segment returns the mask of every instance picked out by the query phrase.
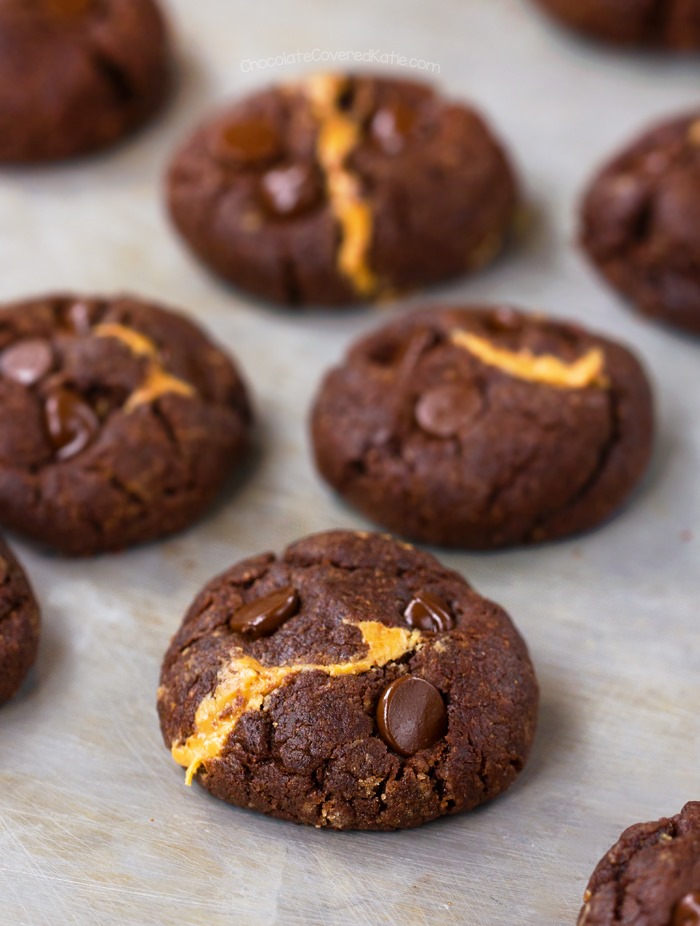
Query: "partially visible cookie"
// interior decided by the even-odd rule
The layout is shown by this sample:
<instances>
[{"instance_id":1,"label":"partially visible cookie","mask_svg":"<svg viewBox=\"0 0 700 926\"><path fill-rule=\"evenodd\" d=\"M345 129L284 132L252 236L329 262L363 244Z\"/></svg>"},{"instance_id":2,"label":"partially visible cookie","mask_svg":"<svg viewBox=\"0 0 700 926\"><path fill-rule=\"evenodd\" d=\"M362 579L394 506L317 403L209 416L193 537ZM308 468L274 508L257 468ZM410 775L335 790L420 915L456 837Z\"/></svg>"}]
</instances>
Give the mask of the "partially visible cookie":
<instances>
[{"instance_id":1,"label":"partially visible cookie","mask_svg":"<svg viewBox=\"0 0 700 926\"><path fill-rule=\"evenodd\" d=\"M256 94L207 119L175 155L167 180L170 214L183 237L203 262L236 285L270 301L291 305L321 304L336 305L383 298L474 270L492 259L501 248L514 215L517 197L516 182L505 152L481 117L469 106L447 100L427 85L388 78L323 74L292 85L282 85Z\"/></svg>"},{"instance_id":2,"label":"partially visible cookie","mask_svg":"<svg viewBox=\"0 0 700 926\"><path fill-rule=\"evenodd\" d=\"M342 363L325 377L312 410L311 427L316 462L321 475L346 499L375 522L411 539L453 547L484 549L556 539L594 527L618 508L640 479L649 459L652 441L652 400L646 376L635 357L620 345L577 326L507 308L434 308L400 318L356 342Z\"/></svg>"},{"instance_id":3,"label":"partially visible cookie","mask_svg":"<svg viewBox=\"0 0 700 926\"><path fill-rule=\"evenodd\" d=\"M291 545L282 556L267 554L243 561L208 584L197 597L165 656L157 700L163 737L175 760L214 795L229 802L287 820L336 829L388 830L412 827L446 814L466 811L499 794L513 782L528 758L536 723L538 688L525 644L502 608L477 594L460 575L442 566L435 558L384 536L338 531L309 536Z\"/></svg>"},{"instance_id":4,"label":"partially visible cookie","mask_svg":"<svg viewBox=\"0 0 700 926\"><path fill-rule=\"evenodd\" d=\"M32 590L23 569L5 543L0 539L0 705L16 694L36 659L40 632L40 611Z\"/></svg>"},{"instance_id":5,"label":"partially visible cookie","mask_svg":"<svg viewBox=\"0 0 700 926\"><path fill-rule=\"evenodd\" d=\"M251 415L245 387L232 360L185 317L132 297L98 298L58 295L0 307L0 523L64 553L86 555L125 547L181 530L204 512L231 473L240 467L248 450Z\"/></svg>"},{"instance_id":6,"label":"partially visible cookie","mask_svg":"<svg viewBox=\"0 0 700 926\"><path fill-rule=\"evenodd\" d=\"M540 6L570 27L594 38L621 45L660 48L676 51L690 51L700 49L700 7L697 0L595 0L536 0Z\"/></svg>"},{"instance_id":7,"label":"partially visible cookie","mask_svg":"<svg viewBox=\"0 0 700 926\"><path fill-rule=\"evenodd\" d=\"M664 123L643 134L603 168L590 185L582 206L581 241L591 260L612 285L631 301L641 312L679 328L700 334L700 111Z\"/></svg>"},{"instance_id":8,"label":"partially visible cookie","mask_svg":"<svg viewBox=\"0 0 700 926\"><path fill-rule=\"evenodd\" d=\"M629 827L597 866L589 882L577 926L700 926L700 802L690 802L674 817Z\"/></svg>"},{"instance_id":9,"label":"partially visible cookie","mask_svg":"<svg viewBox=\"0 0 700 926\"><path fill-rule=\"evenodd\" d=\"M165 23L155 0L0 0L0 163L28 163L57 160L91 152L114 143L146 121L159 109L166 97L170 81L170 57Z\"/></svg>"}]
</instances>

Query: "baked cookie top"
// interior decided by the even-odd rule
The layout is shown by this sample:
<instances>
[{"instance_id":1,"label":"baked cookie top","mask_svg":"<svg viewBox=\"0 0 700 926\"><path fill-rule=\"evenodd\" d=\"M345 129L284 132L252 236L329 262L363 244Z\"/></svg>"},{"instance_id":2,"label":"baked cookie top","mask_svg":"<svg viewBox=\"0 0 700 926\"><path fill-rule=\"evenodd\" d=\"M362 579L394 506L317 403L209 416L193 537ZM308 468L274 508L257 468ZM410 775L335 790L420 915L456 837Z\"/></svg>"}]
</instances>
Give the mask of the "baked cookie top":
<instances>
[{"instance_id":1,"label":"baked cookie top","mask_svg":"<svg viewBox=\"0 0 700 926\"><path fill-rule=\"evenodd\" d=\"M643 312L681 328L700 333L700 116L699 112L671 120L648 131L619 154L595 177L584 199L582 211L581 238L583 246L602 273Z\"/></svg>"},{"instance_id":2,"label":"baked cookie top","mask_svg":"<svg viewBox=\"0 0 700 926\"><path fill-rule=\"evenodd\" d=\"M588 528L603 519L626 497L646 467L651 447L652 413L649 387L639 363L625 348L576 326L508 308L434 308L399 319L356 342L340 365L326 376L315 402L311 425L317 465L328 482L368 516L394 531L422 541L467 548L486 548L548 540Z\"/></svg>"},{"instance_id":3,"label":"baked cookie top","mask_svg":"<svg viewBox=\"0 0 700 926\"><path fill-rule=\"evenodd\" d=\"M40 632L40 611L32 590L22 567L4 542L0 539L0 705L16 694L36 658Z\"/></svg>"},{"instance_id":4,"label":"baked cookie top","mask_svg":"<svg viewBox=\"0 0 700 926\"><path fill-rule=\"evenodd\" d=\"M698 926L700 922L700 802L690 802L674 817L629 827L597 866L589 882L577 926Z\"/></svg>"},{"instance_id":5,"label":"baked cookie top","mask_svg":"<svg viewBox=\"0 0 700 926\"><path fill-rule=\"evenodd\" d=\"M99 298L59 295L8 305L0 309L0 523L66 553L83 554L119 548L181 529L201 512L245 454L251 417L244 384L230 358L183 316L131 297Z\"/></svg>"},{"instance_id":6,"label":"baked cookie top","mask_svg":"<svg viewBox=\"0 0 700 926\"><path fill-rule=\"evenodd\" d=\"M163 103L169 87L170 61L167 31L155 0L0 0L0 162L28 163L60 159L86 153L111 144L142 123Z\"/></svg>"},{"instance_id":7,"label":"baked cookie top","mask_svg":"<svg viewBox=\"0 0 700 926\"><path fill-rule=\"evenodd\" d=\"M175 760L214 794L235 804L299 822L341 829L392 829L413 826L444 814L470 809L507 788L526 762L534 732L538 697L534 673L525 646L504 610L475 593L463 578L428 555L384 536L338 531L310 536L291 545L282 556L264 555L244 561L205 586L173 640L164 660L158 702L163 737Z\"/></svg>"},{"instance_id":8,"label":"baked cookie top","mask_svg":"<svg viewBox=\"0 0 700 926\"><path fill-rule=\"evenodd\" d=\"M173 220L185 238L204 261L239 286L272 301L289 304L338 304L390 297L396 290L412 289L483 265L500 250L516 206L516 184L506 156L480 116L470 107L447 100L425 84L384 78L325 74L265 90L239 102L204 122L175 156L169 173L168 194Z\"/></svg>"}]
</instances>

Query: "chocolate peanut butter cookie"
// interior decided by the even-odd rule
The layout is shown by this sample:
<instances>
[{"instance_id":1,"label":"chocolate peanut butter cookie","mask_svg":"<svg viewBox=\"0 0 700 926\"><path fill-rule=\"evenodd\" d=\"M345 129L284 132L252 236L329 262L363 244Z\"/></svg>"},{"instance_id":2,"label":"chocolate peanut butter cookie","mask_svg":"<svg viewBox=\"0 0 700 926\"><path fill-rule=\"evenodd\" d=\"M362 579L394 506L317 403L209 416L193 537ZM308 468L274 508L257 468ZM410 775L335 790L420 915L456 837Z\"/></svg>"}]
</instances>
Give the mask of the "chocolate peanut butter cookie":
<instances>
[{"instance_id":1,"label":"chocolate peanut butter cookie","mask_svg":"<svg viewBox=\"0 0 700 926\"><path fill-rule=\"evenodd\" d=\"M646 133L607 165L592 182L583 203L581 241L590 258L609 282L644 313L680 328L700 333L700 116L700 112L662 124Z\"/></svg>"},{"instance_id":2,"label":"chocolate peanut butter cookie","mask_svg":"<svg viewBox=\"0 0 700 926\"><path fill-rule=\"evenodd\" d=\"M55 160L87 153L114 143L147 120L163 104L169 85L169 58L166 28L155 0L0 0L0 162L25 163Z\"/></svg>"},{"instance_id":3,"label":"chocolate peanut butter cookie","mask_svg":"<svg viewBox=\"0 0 700 926\"><path fill-rule=\"evenodd\" d=\"M638 824L628 828L595 869L587 888L577 926L700 926L700 802L690 802L675 817L662 819L653 823Z\"/></svg>"},{"instance_id":4,"label":"chocolate peanut butter cookie","mask_svg":"<svg viewBox=\"0 0 700 926\"><path fill-rule=\"evenodd\" d=\"M411 290L476 268L492 259L501 247L516 207L516 184L506 155L481 118L468 106L450 102L425 85L390 79L321 75L295 84L265 90L206 120L176 155L169 174L168 193L171 215L181 234L204 262L233 283L271 301L295 305L314 304L337 305L387 297L398 290Z\"/></svg>"},{"instance_id":5,"label":"chocolate peanut butter cookie","mask_svg":"<svg viewBox=\"0 0 700 926\"><path fill-rule=\"evenodd\" d=\"M245 456L251 419L245 388L231 360L184 317L129 297L107 299L57 296L8 305L0 310L0 523L67 554L89 554L118 549L176 531L193 522L208 506L224 482Z\"/></svg>"},{"instance_id":6,"label":"chocolate peanut butter cookie","mask_svg":"<svg viewBox=\"0 0 700 926\"><path fill-rule=\"evenodd\" d=\"M393 531L421 541L456 547L483 549L550 540L587 529L603 520L623 501L645 470L652 442L652 403L647 379L635 358L623 347L576 326L506 308L434 308L413 313L356 342L341 365L326 376L312 412L312 434L317 466L327 482L368 517Z\"/></svg>"},{"instance_id":7,"label":"chocolate peanut butter cookie","mask_svg":"<svg viewBox=\"0 0 700 926\"><path fill-rule=\"evenodd\" d=\"M0 539L0 705L16 694L36 659L40 632L40 612L32 590L23 569L5 543Z\"/></svg>"},{"instance_id":8,"label":"chocolate peanut butter cookie","mask_svg":"<svg viewBox=\"0 0 700 926\"><path fill-rule=\"evenodd\" d=\"M695 0L594 0L537 0L540 6L571 27L591 37L620 45L662 48L678 51L700 50L700 4Z\"/></svg>"},{"instance_id":9,"label":"chocolate peanut butter cookie","mask_svg":"<svg viewBox=\"0 0 700 926\"><path fill-rule=\"evenodd\" d=\"M527 760L535 728L538 699L537 685L525 644L502 608L478 595L460 575L443 567L435 558L384 536L338 531L307 537L290 546L282 556L264 555L245 560L208 584L196 599L165 656L158 698L162 734L176 762L186 768L187 783L195 779L222 800L288 820L337 829L394 829L412 827L444 815L467 810L498 795L511 784Z\"/></svg>"}]
</instances>

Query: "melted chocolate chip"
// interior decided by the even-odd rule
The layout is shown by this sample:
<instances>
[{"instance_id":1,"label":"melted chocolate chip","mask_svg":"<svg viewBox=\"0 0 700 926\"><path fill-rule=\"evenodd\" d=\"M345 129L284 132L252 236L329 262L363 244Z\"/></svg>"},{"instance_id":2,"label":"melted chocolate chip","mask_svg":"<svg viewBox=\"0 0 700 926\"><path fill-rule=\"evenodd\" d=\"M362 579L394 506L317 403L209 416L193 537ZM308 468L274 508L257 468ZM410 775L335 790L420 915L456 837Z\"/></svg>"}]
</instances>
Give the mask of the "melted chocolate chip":
<instances>
[{"instance_id":1,"label":"melted chocolate chip","mask_svg":"<svg viewBox=\"0 0 700 926\"><path fill-rule=\"evenodd\" d=\"M229 625L234 632L242 633L254 639L270 635L284 623L298 612L300 604L300 600L297 592L293 587L287 586L241 607L230 620Z\"/></svg>"},{"instance_id":2,"label":"melted chocolate chip","mask_svg":"<svg viewBox=\"0 0 700 926\"><path fill-rule=\"evenodd\" d=\"M696 891L688 894L679 901L674 910L674 915L671 926L700 926L700 891Z\"/></svg>"},{"instance_id":3,"label":"melted chocolate chip","mask_svg":"<svg viewBox=\"0 0 700 926\"><path fill-rule=\"evenodd\" d=\"M59 388L46 398L45 415L49 435L59 460L65 460L76 455L85 449L95 438L99 429L99 421L92 408L74 393L64 388Z\"/></svg>"},{"instance_id":4,"label":"melted chocolate chip","mask_svg":"<svg viewBox=\"0 0 700 926\"><path fill-rule=\"evenodd\" d=\"M423 431L435 437L446 438L454 436L473 422L482 409L482 399L477 389L465 383L447 383L435 387L424 393L417 402L415 409L416 420Z\"/></svg>"},{"instance_id":5,"label":"melted chocolate chip","mask_svg":"<svg viewBox=\"0 0 700 926\"><path fill-rule=\"evenodd\" d=\"M404 615L406 623L409 627L425 631L440 632L448 631L454 627L454 619L445 603L431 593L423 592L415 596L406 608Z\"/></svg>"},{"instance_id":6,"label":"melted chocolate chip","mask_svg":"<svg viewBox=\"0 0 700 926\"><path fill-rule=\"evenodd\" d=\"M281 155L281 140L277 131L269 122L259 118L250 118L245 120L230 122L218 131L212 140L212 152L215 158L224 163L232 163L239 166L256 166L272 162Z\"/></svg>"},{"instance_id":7,"label":"melted chocolate chip","mask_svg":"<svg viewBox=\"0 0 700 926\"><path fill-rule=\"evenodd\" d=\"M66 321L71 330L79 334L88 334L92 326L92 311L90 305L83 301L78 301L70 305L66 312Z\"/></svg>"},{"instance_id":8,"label":"melted chocolate chip","mask_svg":"<svg viewBox=\"0 0 700 926\"><path fill-rule=\"evenodd\" d=\"M371 123L371 135L381 148L388 154L398 154L405 146L414 128L416 121L416 115L415 110L404 103L399 101L381 108L375 113Z\"/></svg>"},{"instance_id":9,"label":"melted chocolate chip","mask_svg":"<svg viewBox=\"0 0 700 926\"><path fill-rule=\"evenodd\" d=\"M323 192L323 186L318 170L314 165L305 163L296 163L271 170L262 177L260 184L260 191L262 202L267 212L274 216L283 217L294 217L310 211L320 202Z\"/></svg>"},{"instance_id":10,"label":"melted chocolate chip","mask_svg":"<svg viewBox=\"0 0 700 926\"><path fill-rule=\"evenodd\" d=\"M27 339L16 343L6 349L0 358L0 369L3 375L23 385L30 386L40 381L52 368L54 361L53 351L50 343L43 339Z\"/></svg>"},{"instance_id":11,"label":"melted chocolate chip","mask_svg":"<svg viewBox=\"0 0 700 926\"><path fill-rule=\"evenodd\" d=\"M390 748L401 755L407 757L433 745L445 735L447 727L447 710L443 699L437 688L425 680L416 676L402 676L390 684L381 695L377 708L376 718L380 734Z\"/></svg>"}]
</instances>

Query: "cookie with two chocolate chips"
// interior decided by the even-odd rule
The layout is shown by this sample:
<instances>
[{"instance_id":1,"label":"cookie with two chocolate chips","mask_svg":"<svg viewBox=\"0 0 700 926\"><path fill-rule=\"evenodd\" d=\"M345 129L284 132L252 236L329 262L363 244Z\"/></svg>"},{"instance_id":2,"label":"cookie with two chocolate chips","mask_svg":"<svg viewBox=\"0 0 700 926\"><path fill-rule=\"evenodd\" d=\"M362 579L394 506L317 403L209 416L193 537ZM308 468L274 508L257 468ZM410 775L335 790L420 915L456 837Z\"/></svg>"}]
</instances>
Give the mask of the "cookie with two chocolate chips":
<instances>
[{"instance_id":1,"label":"cookie with two chocolate chips","mask_svg":"<svg viewBox=\"0 0 700 926\"><path fill-rule=\"evenodd\" d=\"M375 77L323 75L257 93L206 120L176 154L169 172L167 187L171 215L182 236L204 263L241 288L274 302L292 305L320 304L337 305L384 298L474 270L492 259L501 248L514 215L517 197L516 182L505 152L481 117L469 106L447 100L424 84Z\"/></svg>"},{"instance_id":2,"label":"cookie with two chocolate chips","mask_svg":"<svg viewBox=\"0 0 700 926\"><path fill-rule=\"evenodd\" d=\"M624 501L644 473L650 455L653 428L651 391L641 365L627 349L580 327L508 308L434 308L400 318L356 342L340 365L326 375L315 401L311 421L314 454L319 472L344 498L381 526L413 539L453 547L484 549L551 540L588 529L604 520Z\"/></svg>"},{"instance_id":3,"label":"cookie with two chocolate chips","mask_svg":"<svg viewBox=\"0 0 700 926\"><path fill-rule=\"evenodd\" d=\"M535 729L539 690L526 647L504 610L477 594L460 575L442 566L434 557L381 535L336 531L307 537L291 545L281 556L267 554L243 561L209 583L196 599L165 656L157 699L163 739L190 782L194 779L222 800L287 820L336 829L401 829L472 808L509 788L527 761Z\"/></svg>"},{"instance_id":4,"label":"cookie with two chocolate chips","mask_svg":"<svg viewBox=\"0 0 700 926\"><path fill-rule=\"evenodd\" d=\"M84 555L119 549L180 530L204 512L226 480L246 457L252 418L245 387L231 359L183 316L131 297L95 298L60 295L0 307L0 523L65 554Z\"/></svg>"},{"instance_id":5,"label":"cookie with two chocolate chips","mask_svg":"<svg viewBox=\"0 0 700 926\"><path fill-rule=\"evenodd\" d=\"M40 611L30 584L22 567L6 544L0 538L0 705L16 694L36 659L40 634Z\"/></svg>"},{"instance_id":6,"label":"cookie with two chocolate chips","mask_svg":"<svg viewBox=\"0 0 700 926\"><path fill-rule=\"evenodd\" d=\"M700 802L689 802L676 816L629 827L597 866L588 884L577 926L700 926Z\"/></svg>"},{"instance_id":7,"label":"cookie with two chocolate chips","mask_svg":"<svg viewBox=\"0 0 700 926\"><path fill-rule=\"evenodd\" d=\"M676 327L700 334L700 115L700 111L656 125L629 145L598 173L591 183L582 205L581 242L590 259L604 277L642 313Z\"/></svg>"},{"instance_id":8,"label":"cookie with two chocolate chips","mask_svg":"<svg viewBox=\"0 0 700 926\"><path fill-rule=\"evenodd\" d=\"M114 143L149 119L165 101L170 83L170 57L167 30L158 5L151 0L0 0L0 163L28 163L50 161L85 154Z\"/></svg>"}]
</instances>

